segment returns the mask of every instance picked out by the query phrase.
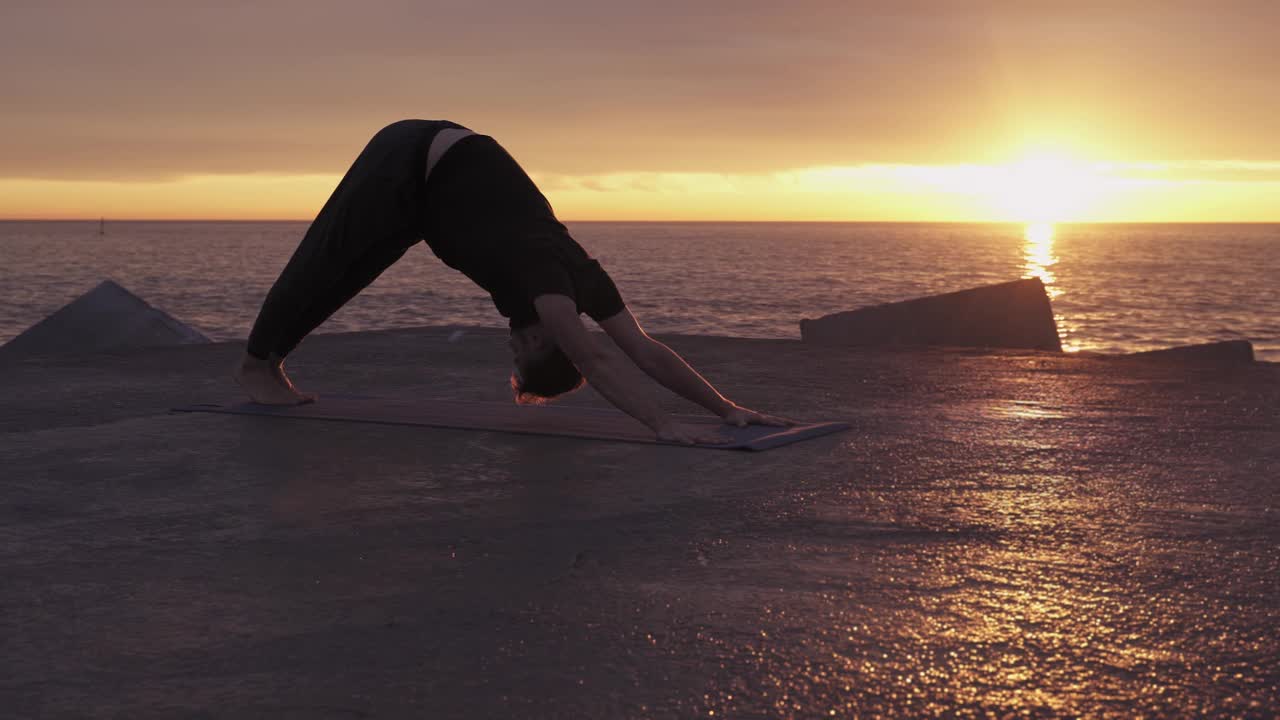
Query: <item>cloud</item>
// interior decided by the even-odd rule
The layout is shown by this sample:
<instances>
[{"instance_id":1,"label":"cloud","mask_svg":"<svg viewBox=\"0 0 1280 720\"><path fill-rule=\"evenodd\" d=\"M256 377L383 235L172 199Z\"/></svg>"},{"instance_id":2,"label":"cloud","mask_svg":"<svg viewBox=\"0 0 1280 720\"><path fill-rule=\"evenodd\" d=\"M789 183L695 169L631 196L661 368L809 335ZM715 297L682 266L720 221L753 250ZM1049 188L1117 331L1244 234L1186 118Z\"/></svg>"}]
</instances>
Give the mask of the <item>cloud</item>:
<instances>
[{"instance_id":1,"label":"cloud","mask_svg":"<svg viewBox=\"0 0 1280 720\"><path fill-rule=\"evenodd\" d=\"M977 164L936 165L870 164L847 166L815 166L754 173L665 172L622 172L595 174L542 174L534 177L556 206L575 219L824 220L1028 221L1100 221L1275 220L1280 203L1280 163L1262 162L1204 161L1130 164L1070 162L1061 165Z\"/></svg>"},{"instance_id":2,"label":"cloud","mask_svg":"<svg viewBox=\"0 0 1280 720\"><path fill-rule=\"evenodd\" d=\"M1269 183L1280 182L1280 161L1260 160L1227 160L1182 161L1178 162L1098 163L1097 167L1107 174L1121 180L1153 182L1184 183L1232 182L1239 183Z\"/></svg>"},{"instance_id":3,"label":"cloud","mask_svg":"<svg viewBox=\"0 0 1280 720\"><path fill-rule=\"evenodd\" d=\"M688 193L729 193L766 188L783 193L843 192L858 193L873 190L907 192L924 190L963 194L983 193L994 185L1006 184L1014 168L1009 165L978 164L926 165L872 163L852 166L813 166L758 173L672 172L621 172L594 174L535 174L534 178L544 190L556 191L608 193L643 193L677 195ZM1280 183L1280 161L1209 160L1196 162L1100 163L1079 162L1074 164L1073 172L1109 182L1136 180L1157 180L1172 183L1189 183L1209 181Z\"/></svg>"},{"instance_id":4,"label":"cloud","mask_svg":"<svg viewBox=\"0 0 1280 720\"><path fill-rule=\"evenodd\" d=\"M504 1L441 4L400 0L360 3L332 0L201 3L66 0L44 3L7 2L0 30L1 174L12 177L155 179L195 173L341 173L362 142L381 124L404 117L450 118L474 125L510 144L526 167L544 172L593 174L621 171L760 173L796 166L987 163L1026 133L1076 137L1112 158L1266 157L1272 150L1280 112L1271 29L1280 24L1280 4L1240 1L1227 13L1210 4L1171 0L1153 15L1147 3L867 2L726 0L701 2L604 3L590 0Z\"/></svg>"},{"instance_id":5,"label":"cloud","mask_svg":"<svg viewBox=\"0 0 1280 720\"><path fill-rule=\"evenodd\" d=\"M983 164L925 165L875 163L843 166L811 166L764 172L680 172L534 173L534 179L565 220L825 220L1004 221L1044 215L1055 219L1103 221L1274 221L1280 204L1280 162L1212 160L1195 162L1071 164L1060 177L1052 166L1025 171L1016 166ZM338 174L199 174L128 181L0 179L0 217L20 218L49 217L304 219L312 218L340 178Z\"/></svg>"}]
</instances>

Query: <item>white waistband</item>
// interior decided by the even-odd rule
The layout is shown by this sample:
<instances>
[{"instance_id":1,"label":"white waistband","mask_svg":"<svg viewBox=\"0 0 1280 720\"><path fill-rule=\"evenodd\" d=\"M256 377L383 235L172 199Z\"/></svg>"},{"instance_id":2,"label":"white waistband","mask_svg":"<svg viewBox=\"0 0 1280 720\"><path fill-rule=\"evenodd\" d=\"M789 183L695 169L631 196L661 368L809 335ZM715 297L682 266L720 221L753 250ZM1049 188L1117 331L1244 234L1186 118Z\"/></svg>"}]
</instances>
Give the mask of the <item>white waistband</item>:
<instances>
[{"instance_id":1,"label":"white waistband","mask_svg":"<svg viewBox=\"0 0 1280 720\"><path fill-rule=\"evenodd\" d=\"M448 149L460 139L475 134L472 130L461 128L448 128L437 132L429 148L426 164L424 179L429 177L431 171Z\"/></svg>"}]
</instances>

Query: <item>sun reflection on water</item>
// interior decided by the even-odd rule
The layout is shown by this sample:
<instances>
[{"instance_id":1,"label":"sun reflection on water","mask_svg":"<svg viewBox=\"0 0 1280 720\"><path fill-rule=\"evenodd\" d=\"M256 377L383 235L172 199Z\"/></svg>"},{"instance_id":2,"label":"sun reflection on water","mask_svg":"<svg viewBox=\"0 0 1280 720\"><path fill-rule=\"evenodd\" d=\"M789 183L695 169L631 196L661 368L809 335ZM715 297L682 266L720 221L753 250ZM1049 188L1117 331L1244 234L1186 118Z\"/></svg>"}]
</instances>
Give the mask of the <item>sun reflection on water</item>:
<instances>
[{"instance_id":1,"label":"sun reflection on water","mask_svg":"<svg viewBox=\"0 0 1280 720\"><path fill-rule=\"evenodd\" d=\"M1058 262L1058 258L1054 253L1054 228L1051 223L1043 222L1027 224L1024 233L1025 242L1024 251L1024 277L1040 277L1051 300L1063 293L1056 285L1056 277L1052 269Z\"/></svg>"},{"instance_id":2,"label":"sun reflection on water","mask_svg":"<svg viewBox=\"0 0 1280 720\"><path fill-rule=\"evenodd\" d=\"M1055 228L1053 224L1048 222L1031 222L1024 227L1024 277L1039 277L1043 283L1050 301L1062 296L1064 292L1057 282L1057 277L1053 269L1060 260L1054 253ZM1062 316L1055 314L1055 320L1064 351L1071 352L1079 351L1080 347L1070 339L1072 329Z\"/></svg>"}]
</instances>

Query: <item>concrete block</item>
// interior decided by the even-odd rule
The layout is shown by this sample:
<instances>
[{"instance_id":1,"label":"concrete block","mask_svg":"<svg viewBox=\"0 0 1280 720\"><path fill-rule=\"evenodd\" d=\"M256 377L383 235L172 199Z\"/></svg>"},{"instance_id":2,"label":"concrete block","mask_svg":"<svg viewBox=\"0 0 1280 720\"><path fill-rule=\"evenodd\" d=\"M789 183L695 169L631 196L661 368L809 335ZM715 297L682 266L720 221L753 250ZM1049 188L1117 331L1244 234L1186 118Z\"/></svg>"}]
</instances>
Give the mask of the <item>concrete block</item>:
<instances>
[{"instance_id":1,"label":"concrete block","mask_svg":"<svg viewBox=\"0 0 1280 720\"><path fill-rule=\"evenodd\" d=\"M28 354L80 353L129 348L206 343L211 342L205 335L151 305L111 280L105 280L96 287L55 312L0 347L2 352Z\"/></svg>"},{"instance_id":2,"label":"concrete block","mask_svg":"<svg viewBox=\"0 0 1280 720\"><path fill-rule=\"evenodd\" d=\"M1125 359L1143 360L1193 365L1224 365L1247 364L1254 362L1254 353L1252 344L1246 340L1232 340L1181 346L1159 350L1128 354L1120 356Z\"/></svg>"},{"instance_id":3,"label":"concrete block","mask_svg":"<svg viewBox=\"0 0 1280 720\"><path fill-rule=\"evenodd\" d=\"M1048 296L1039 277L1020 280L833 314L800 323L802 340L816 344L846 346L934 346L1014 348L1061 351L1061 344Z\"/></svg>"}]
</instances>

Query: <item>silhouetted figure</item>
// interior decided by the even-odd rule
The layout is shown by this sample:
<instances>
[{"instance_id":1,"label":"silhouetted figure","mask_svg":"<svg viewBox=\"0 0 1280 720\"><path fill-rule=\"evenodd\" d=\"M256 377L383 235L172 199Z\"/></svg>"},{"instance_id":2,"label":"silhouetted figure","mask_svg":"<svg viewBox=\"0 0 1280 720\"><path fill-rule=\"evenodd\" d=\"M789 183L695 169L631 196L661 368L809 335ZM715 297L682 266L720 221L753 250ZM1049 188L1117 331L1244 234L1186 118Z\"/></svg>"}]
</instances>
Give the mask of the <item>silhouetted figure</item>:
<instances>
[{"instance_id":1,"label":"silhouetted figure","mask_svg":"<svg viewBox=\"0 0 1280 720\"><path fill-rule=\"evenodd\" d=\"M490 294L499 313L508 318L514 369L510 379L517 403L539 403L589 383L616 406L649 426L660 439L688 442L716 440L672 423L646 390L626 381L622 365L630 360L663 385L734 424L783 424L787 421L751 411L728 401L671 349L643 332L607 273L571 236L521 166L493 139L450 121L402 120L380 130L365 147L324 206L265 299L234 377L256 403L296 404L314 401L316 396L298 392L283 370L283 361L301 340L398 260L414 244L423 239L443 262L463 273ZM595 320L622 352L593 341L580 320L580 312Z\"/></svg>"}]
</instances>

